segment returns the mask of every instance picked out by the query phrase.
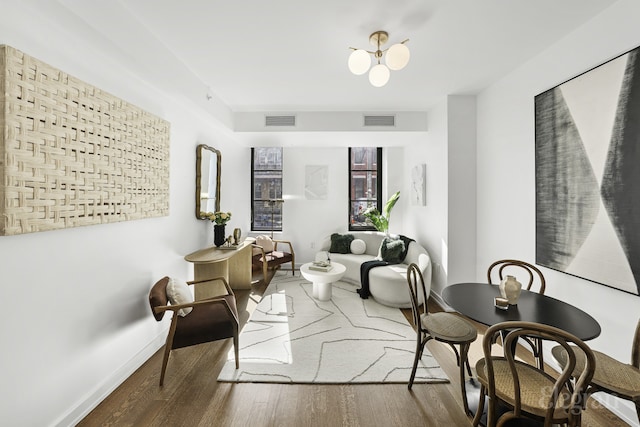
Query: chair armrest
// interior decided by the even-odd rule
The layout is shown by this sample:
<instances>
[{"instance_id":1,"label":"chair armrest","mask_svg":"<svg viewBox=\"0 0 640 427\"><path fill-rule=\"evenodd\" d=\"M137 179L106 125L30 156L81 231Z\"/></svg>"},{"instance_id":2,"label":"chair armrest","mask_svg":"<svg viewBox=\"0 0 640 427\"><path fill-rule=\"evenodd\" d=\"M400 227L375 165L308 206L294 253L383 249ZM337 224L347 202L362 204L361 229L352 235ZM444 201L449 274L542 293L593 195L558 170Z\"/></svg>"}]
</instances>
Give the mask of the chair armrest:
<instances>
[{"instance_id":1,"label":"chair armrest","mask_svg":"<svg viewBox=\"0 0 640 427\"><path fill-rule=\"evenodd\" d=\"M254 243L255 244L251 244L252 247L260 250L263 256L267 255L263 247L259 245Z\"/></svg>"},{"instance_id":2,"label":"chair armrest","mask_svg":"<svg viewBox=\"0 0 640 427\"><path fill-rule=\"evenodd\" d=\"M202 305L217 304L223 304L227 310L238 323L238 318L231 308L225 298L219 297L215 297L209 299L201 300L197 300L193 302L189 303L173 305L162 306L158 306L153 309L157 312L168 311L173 311L175 316L180 309L187 308L191 307L191 308Z\"/></svg>"},{"instance_id":3,"label":"chair armrest","mask_svg":"<svg viewBox=\"0 0 640 427\"><path fill-rule=\"evenodd\" d=\"M274 244L274 250L277 250L278 243L280 243L287 244L289 247L289 251L292 255L294 252L293 247L290 241L280 240L273 240Z\"/></svg>"},{"instance_id":4,"label":"chair armrest","mask_svg":"<svg viewBox=\"0 0 640 427\"><path fill-rule=\"evenodd\" d=\"M196 285L200 284L214 281L218 280L222 281L225 286L226 292L227 290L227 295L231 295L235 296L235 295L227 281L224 277L220 276L221 277L217 277L195 281L187 281L186 283L189 285Z\"/></svg>"}]
</instances>

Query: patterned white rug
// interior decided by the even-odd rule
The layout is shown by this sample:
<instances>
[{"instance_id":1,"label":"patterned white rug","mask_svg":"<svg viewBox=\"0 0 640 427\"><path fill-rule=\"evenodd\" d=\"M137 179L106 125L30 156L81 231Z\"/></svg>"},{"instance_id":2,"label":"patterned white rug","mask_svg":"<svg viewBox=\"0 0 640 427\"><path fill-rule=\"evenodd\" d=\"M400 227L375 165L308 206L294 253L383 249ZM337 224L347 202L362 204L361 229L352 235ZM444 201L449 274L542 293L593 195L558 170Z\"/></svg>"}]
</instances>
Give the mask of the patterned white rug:
<instances>
[{"instance_id":1,"label":"patterned white rug","mask_svg":"<svg viewBox=\"0 0 640 427\"><path fill-rule=\"evenodd\" d=\"M415 351L416 334L400 310L379 304L371 298L363 301L356 292L356 286L342 282L334 283L332 300L324 302L312 298L312 284L301 278L277 274L272 281L240 335L240 369L236 370L232 348L217 381L234 382L314 383L336 384L355 383L408 383ZM447 376L426 348L415 378L415 383L448 382Z\"/></svg>"}]
</instances>

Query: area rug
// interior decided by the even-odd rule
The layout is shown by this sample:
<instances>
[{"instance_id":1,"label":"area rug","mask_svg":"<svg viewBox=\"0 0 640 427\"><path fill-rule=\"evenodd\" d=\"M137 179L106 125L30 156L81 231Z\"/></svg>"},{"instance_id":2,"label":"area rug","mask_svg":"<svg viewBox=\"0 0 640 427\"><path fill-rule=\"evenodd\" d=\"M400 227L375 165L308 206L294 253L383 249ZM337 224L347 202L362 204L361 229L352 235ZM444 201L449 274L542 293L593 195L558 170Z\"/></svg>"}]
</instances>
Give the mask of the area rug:
<instances>
[{"instance_id":1,"label":"area rug","mask_svg":"<svg viewBox=\"0 0 640 427\"><path fill-rule=\"evenodd\" d=\"M415 332L399 309L383 306L371 298L362 300L356 292L357 287L344 282L334 282L331 301L318 301L312 297L312 283L298 277L276 275L247 323L242 330L239 338L240 346L240 369L236 370L232 348L217 381L226 382L320 383L329 384L370 383L408 383L414 356L416 341ZM416 375L415 383L448 382L448 378L426 347Z\"/></svg>"}]
</instances>

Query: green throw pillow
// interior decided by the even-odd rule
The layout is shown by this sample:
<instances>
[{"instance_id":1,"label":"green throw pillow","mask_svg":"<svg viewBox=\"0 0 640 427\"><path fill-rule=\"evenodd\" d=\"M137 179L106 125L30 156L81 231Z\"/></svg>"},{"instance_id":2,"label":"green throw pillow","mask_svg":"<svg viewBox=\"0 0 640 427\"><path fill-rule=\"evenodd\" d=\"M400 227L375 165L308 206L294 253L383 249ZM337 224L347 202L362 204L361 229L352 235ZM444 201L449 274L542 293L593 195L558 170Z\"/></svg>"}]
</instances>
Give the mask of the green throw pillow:
<instances>
[{"instance_id":1,"label":"green throw pillow","mask_svg":"<svg viewBox=\"0 0 640 427\"><path fill-rule=\"evenodd\" d=\"M333 233L331 236L331 245L329 251L331 253L337 253L346 254L350 253L350 243L354 240L354 236L350 234L343 234Z\"/></svg>"},{"instance_id":2,"label":"green throw pillow","mask_svg":"<svg viewBox=\"0 0 640 427\"><path fill-rule=\"evenodd\" d=\"M380 251L380 255L383 261L393 264L397 264L403 261L402 257L405 247L404 242L399 239L393 239L386 237L382 240Z\"/></svg>"}]
</instances>

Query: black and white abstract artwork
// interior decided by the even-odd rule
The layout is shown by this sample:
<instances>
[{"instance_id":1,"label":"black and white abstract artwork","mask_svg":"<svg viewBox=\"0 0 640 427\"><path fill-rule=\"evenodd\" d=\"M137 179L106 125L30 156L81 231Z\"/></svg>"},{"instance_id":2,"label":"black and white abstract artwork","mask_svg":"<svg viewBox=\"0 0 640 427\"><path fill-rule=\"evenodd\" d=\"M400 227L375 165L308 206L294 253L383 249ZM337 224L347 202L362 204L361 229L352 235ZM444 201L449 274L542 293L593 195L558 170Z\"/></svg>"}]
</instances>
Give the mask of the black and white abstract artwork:
<instances>
[{"instance_id":1,"label":"black and white abstract artwork","mask_svg":"<svg viewBox=\"0 0 640 427\"><path fill-rule=\"evenodd\" d=\"M536 264L557 270L640 296L640 48L637 48L540 94L535 97L536 243Z\"/></svg>"}]
</instances>

